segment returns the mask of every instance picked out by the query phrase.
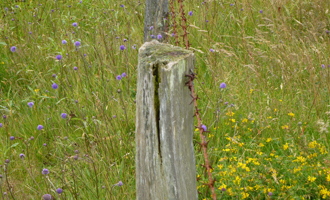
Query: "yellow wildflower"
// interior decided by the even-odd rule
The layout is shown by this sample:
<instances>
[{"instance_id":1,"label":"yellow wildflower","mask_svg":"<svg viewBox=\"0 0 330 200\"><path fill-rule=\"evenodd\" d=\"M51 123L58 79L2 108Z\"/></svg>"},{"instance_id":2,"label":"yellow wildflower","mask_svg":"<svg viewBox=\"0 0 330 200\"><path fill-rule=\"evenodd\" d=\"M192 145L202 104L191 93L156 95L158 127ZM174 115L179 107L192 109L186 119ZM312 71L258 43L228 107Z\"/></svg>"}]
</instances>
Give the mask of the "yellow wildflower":
<instances>
[{"instance_id":1,"label":"yellow wildflower","mask_svg":"<svg viewBox=\"0 0 330 200\"><path fill-rule=\"evenodd\" d=\"M267 138L266 142L268 143L272 141L272 138Z\"/></svg>"},{"instance_id":2,"label":"yellow wildflower","mask_svg":"<svg viewBox=\"0 0 330 200\"><path fill-rule=\"evenodd\" d=\"M315 148L317 146L317 142L315 141L311 142L310 142L308 146L310 147L308 148Z\"/></svg>"},{"instance_id":3,"label":"yellow wildflower","mask_svg":"<svg viewBox=\"0 0 330 200\"><path fill-rule=\"evenodd\" d=\"M253 91L253 89L250 89L250 95Z\"/></svg>"},{"instance_id":4,"label":"yellow wildflower","mask_svg":"<svg viewBox=\"0 0 330 200\"><path fill-rule=\"evenodd\" d=\"M249 197L249 194L244 192L240 193L242 194L242 198L245 199Z\"/></svg>"},{"instance_id":5,"label":"yellow wildflower","mask_svg":"<svg viewBox=\"0 0 330 200\"><path fill-rule=\"evenodd\" d=\"M231 117L236 113L234 113L230 111L229 110L226 114L227 116L231 116Z\"/></svg>"},{"instance_id":6,"label":"yellow wildflower","mask_svg":"<svg viewBox=\"0 0 330 200\"><path fill-rule=\"evenodd\" d=\"M233 180L234 184L240 185L241 178L238 176L237 175L234 181Z\"/></svg>"},{"instance_id":7,"label":"yellow wildflower","mask_svg":"<svg viewBox=\"0 0 330 200\"><path fill-rule=\"evenodd\" d=\"M285 126L281 126L283 130L284 129L289 129L289 126L287 125L283 125Z\"/></svg>"},{"instance_id":8,"label":"yellow wildflower","mask_svg":"<svg viewBox=\"0 0 330 200\"><path fill-rule=\"evenodd\" d=\"M242 123L247 123L248 121L248 119L244 118L242 121Z\"/></svg>"},{"instance_id":9,"label":"yellow wildflower","mask_svg":"<svg viewBox=\"0 0 330 200\"><path fill-rule=\"evenodd\" d=\"M37 94L40 89L36 89L34 90Z\"/></svg>"},{"instance_id":10,"label":"yellow wildflower","mask_svg":"<svg viewBox=\"0 0 330 200\"><path fill-rule=\"evenodd\" d=\"M313 177L309 176L308 177L308 182L312 182L311 183L315 181L316 179L316 178L312 176Z\"/></svg>"},{"instance_id":11,"label":"yellow wildflower","mask_svg":"<svg viewBox=\"0 0 330 200\"><path fill-rule=\"evenodd\" d=\"M222 188L226 189L227 187L227 185L225 184L223 184L217 189L222 190Z\"/></svg>"},{"instance_id":12,"label":"yellow wildflower","mask_svg":"<svg viewBox=\"0 0 330 200\"><path fill-rule=\"evenodd\" d=\"M294 117L295 117L295 113L294 115L291 111L290 113L288 113L289 116Z\"/></svg>"},{"instance_id":13,"label":"yellow wildflower","mask_svg":"<svg viewBox=\"0 0 330 200\"><path fill-rule=\"evenodd\" d=\"M284 144L286 145L283 145L283 149L285 150L288 149L288 143Z\"/></svg>"}]
</instances>

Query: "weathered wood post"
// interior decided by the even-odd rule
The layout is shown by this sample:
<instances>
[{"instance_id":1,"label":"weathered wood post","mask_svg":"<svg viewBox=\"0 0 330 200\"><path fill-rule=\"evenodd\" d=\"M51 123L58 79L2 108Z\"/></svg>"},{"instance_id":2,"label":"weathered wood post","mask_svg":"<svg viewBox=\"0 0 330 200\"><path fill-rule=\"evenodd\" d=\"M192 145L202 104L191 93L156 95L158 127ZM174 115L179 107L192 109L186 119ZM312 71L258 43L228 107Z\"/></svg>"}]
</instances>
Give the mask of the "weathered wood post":
<instances>
[{"instance_id":1,"label":"weathered wood post","mask_svg":"<svg viewBox=\"0 0 330 200\"><path fill-rule=\"evenodd\" d=\"M137 79L136 132L136 187L138 200L197 200L196 170L193 143L193 119L194 112L189 89L184 85L188 79L184 76L194 69L195 56L192 52L179 47L176 47L153 40L144 44L139 50L138 76Z\"/></svg>"},{"instance_id":2,"label":"weathered wood post","mask_svg":"<svg viewBox=\"0 0 330 200\"><path fill-rule=\"evenodd\" d=\"M151 39L151 34L155 35L155 37L159 34L161 34L163 39L166 37L165 32L166 26L166 22L163 18L168 18L168 12L169 14L168 5L168 0L146 0L145 7L145 12L144 33L144 42L150 41ZM153 29L149 29L152 25Z\"/></svg>"}]
</instances>

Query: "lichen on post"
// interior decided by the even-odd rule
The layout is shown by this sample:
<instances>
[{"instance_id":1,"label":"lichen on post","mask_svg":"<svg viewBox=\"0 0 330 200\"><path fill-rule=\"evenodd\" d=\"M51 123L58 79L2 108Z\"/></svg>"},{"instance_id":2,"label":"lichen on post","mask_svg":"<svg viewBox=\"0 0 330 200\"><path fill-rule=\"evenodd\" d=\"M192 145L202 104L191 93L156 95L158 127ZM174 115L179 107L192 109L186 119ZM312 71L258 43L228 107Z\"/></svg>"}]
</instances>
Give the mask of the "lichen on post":
<instances>
[{"instance_id":1,"label":"lichen on post","mask_svg":"<svg viewBox=\"0 0 330 200\"><path fill-rule=\"evenodd\" d=\"M144 44L139 50L139 61L138 65L136 117L136 187L138 200L161 200L165 199L182 200L197 200L196 170L193 143L193 117L194 113L189 89L185 87L186 77L194 67L195 57L191 51L158 42L154 40Z\"/></svg>"}]
</instances>

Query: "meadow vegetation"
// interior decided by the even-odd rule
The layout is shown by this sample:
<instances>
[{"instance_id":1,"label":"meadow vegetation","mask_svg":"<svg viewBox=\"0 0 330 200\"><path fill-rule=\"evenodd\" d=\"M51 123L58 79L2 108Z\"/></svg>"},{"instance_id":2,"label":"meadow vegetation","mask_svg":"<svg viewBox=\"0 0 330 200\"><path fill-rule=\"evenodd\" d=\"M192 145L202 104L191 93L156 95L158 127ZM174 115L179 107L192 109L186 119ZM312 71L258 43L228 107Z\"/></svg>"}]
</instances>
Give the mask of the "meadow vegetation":
<instances>
[{"instance_id":1,"label":"meadow vegetation","mask_svg":"<svg viewBox=\"0 0 330 200\"><path fill-rule=\"evenodd\" d=\"M135 199L135 118L136 74L138 50L143 43L144 1L87 0L77 1L70 0L13 2L4 0L0 4L0 150L0 199L47 199L46 193L54 199ZM218 199L330 199L329 117L330 113L330 56L330 1L324 0L241 0L231 1L215 0L211 1L187 0L183 2L188 24L188 41L196 56L195 72L198 79L194 81L195 89L200 99L198 103L203 122L209 132L204 134L209 141L208 154L213 167L212 174L216 181L215 185ZM194 136L199 199L211 199L210 194L204 184L207 180L202 152L198 151L199 134L197 129ZM168 37L163 41L175 45L171 18L169 17ZM180 25L181 19L177 1L175 1L176 22ZM178 27L180 46L185 47L182 37L183 29Z\"/></svg>"}]
</instances>

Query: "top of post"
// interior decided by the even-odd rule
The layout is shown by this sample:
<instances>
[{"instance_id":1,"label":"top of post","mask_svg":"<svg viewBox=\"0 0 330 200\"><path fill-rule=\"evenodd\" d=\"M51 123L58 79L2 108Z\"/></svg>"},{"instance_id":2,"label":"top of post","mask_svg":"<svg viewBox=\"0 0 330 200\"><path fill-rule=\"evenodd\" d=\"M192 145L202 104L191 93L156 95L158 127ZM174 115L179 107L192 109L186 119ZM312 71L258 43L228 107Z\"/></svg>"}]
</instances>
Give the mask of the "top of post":
<instances>
[{"instance_id":1,"label":"top of post","mask_svg":"<svg viewBox=\"0 0 330 200\"><path fill-rule=\"evenodd\" d=\"M139 51L139 55L140 61L144 62L148 62L152 63L157 62L174 62L182 59L186 57L194 55L192 51L179 47L168 44L158 42L157 40L153 40L145 43L140 47Z\"/></svg>"}]
</instances>

